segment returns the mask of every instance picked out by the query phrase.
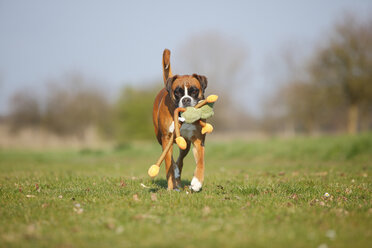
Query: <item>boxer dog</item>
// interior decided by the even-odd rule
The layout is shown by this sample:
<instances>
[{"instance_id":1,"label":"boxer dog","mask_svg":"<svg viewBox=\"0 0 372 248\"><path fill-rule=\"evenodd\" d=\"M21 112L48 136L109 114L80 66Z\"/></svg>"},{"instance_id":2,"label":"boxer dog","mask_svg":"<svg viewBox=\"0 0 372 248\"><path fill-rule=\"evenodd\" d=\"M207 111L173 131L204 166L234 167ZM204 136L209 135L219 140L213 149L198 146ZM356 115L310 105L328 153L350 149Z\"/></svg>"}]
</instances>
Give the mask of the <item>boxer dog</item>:
<instances>
[{"instance_id":1,"label":"boxer dog","mask_svg":"<svg viewBox=\"0 0 372 248\"><path fill-rule=\"evenodd\" d=\"M199 101L204 99L204 92L207 86L207 78L196 74L190 75L172 75L170 63L170 51L166 48L163 53L162 66L163 64L163 77L165 86L158 94L155 99L153 109L153 122L157 139L164 150L171 138L174 128L173 116L176 108L181 107L195 106ZM183 160L190 150L190 145L193 144L193 153L196 163L196 167L190 188L194 191L200 191L204 178L204 147L205 135L201 134L201 127L198 123L192 124L183 123L180 132L187 142L187 148L184 150L180 150L179 156L176 163L173 158L173 145L165 157L165 162L166 176L169 190L178 189L181 185L181 176L183 165Z\"/></svg>"}]
</instances>

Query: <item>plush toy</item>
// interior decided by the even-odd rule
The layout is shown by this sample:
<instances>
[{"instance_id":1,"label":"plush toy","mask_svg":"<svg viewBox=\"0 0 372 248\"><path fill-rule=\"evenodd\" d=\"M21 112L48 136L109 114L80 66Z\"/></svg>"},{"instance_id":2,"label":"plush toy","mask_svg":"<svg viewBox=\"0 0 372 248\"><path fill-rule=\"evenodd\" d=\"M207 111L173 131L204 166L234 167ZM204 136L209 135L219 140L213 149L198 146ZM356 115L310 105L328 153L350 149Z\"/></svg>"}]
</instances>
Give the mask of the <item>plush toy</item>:
<instances>
[{"instance_id":1,"label":"plush toy","mask_svg":"<svg viewBox=\"0 0 372 248\"><path fill-rule=\"evenodd\" d=\"M161 155L155 164L150 167L148 171L149 176L153 178L158 175L161 163L164 159L167 152L168 152L174 141L174 133L176 136L176 142L180 149L187 149L187 143L185 139L180 135L180 131L179 114L181 111L181 118L183 122L190 123L198 122L202 127L201 134L210 133L213 131L213 126L205 122L204 120L209 118L214 115L213 108L214 102L217 101L218 97L217 95L210 95L204 100L200 102L194 107L181 108L177 108L174 112L174 119L175 129L173 134L172 132L169 142L163 151Z\"/></svg>"},{"instance_id":2,"label":"plush toy","mask_svg":"<svg viewBox=\"0 0 372 248\"><path fill-rule=\"evenodd\" d=\"M189 123L193 123L198 121L202 128L202 134L209 133L213 131L213 126L202 120L209 118L214 115L213 108L214 102L217 101L218 97L217 95L210 95L204 100L200 102L194 107L181 108L177 108L174 113L174 120L177 120L180 112L182 112L181 116L184 120L184 122ZM175 126L176 142L179 148L183 150L187 148L187 143L185 139L180 135L180 126L178 121L175 121Z\"/></svg>"}]
</instances>

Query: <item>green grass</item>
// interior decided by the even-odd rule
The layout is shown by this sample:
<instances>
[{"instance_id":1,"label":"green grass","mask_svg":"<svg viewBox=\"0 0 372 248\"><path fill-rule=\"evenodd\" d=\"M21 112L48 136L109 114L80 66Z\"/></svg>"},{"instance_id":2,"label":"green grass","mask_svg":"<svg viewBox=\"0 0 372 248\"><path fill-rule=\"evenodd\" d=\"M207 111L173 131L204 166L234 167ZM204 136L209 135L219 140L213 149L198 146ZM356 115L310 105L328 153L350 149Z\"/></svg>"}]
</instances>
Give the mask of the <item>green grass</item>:
<instances>
[{"instance_id":1,"label":"green grass","mask_svg":"<svg viewBox=\"0 0 372 248\"><path fill-rule=\"evenodd\" d=\"M222 143L206 143L206 178L202 192L194 193L167 191L163 165L157 180L149 180L147 170L160 154L160 147L155 142L142 144L126 144L110 150L68 150L48 151L0 150L0 247L301 247L351 247L369 247L372 242L372 203L371 199L372 153L372 134L365 134L353 137L343 136L314 138L278 139L248 142L238 141ZM195 167L191 152L186 160L183 175L183 185L189 185ZM327 198L323 196L327 192L331 195Z\"/></svg>"}]
</instances>

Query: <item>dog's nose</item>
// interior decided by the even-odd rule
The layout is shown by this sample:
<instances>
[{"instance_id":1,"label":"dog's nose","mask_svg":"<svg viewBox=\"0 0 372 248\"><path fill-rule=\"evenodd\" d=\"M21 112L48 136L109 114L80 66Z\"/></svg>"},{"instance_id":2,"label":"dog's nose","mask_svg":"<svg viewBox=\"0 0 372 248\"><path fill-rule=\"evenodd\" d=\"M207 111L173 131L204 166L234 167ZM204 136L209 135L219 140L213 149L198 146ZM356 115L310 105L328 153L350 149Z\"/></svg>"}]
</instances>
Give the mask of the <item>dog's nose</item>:
<instances>
[{"instance_id":1,"label":"dog's nose","mask_svg":"<svg viewBox=\"0 0 372 248\"><path fill-rule=\"evenodd\" d=\"M190 106L191 102L191 99L188 97L186 97L182 99L182 104L185 106Z\"/></svg>"}]
</instances>

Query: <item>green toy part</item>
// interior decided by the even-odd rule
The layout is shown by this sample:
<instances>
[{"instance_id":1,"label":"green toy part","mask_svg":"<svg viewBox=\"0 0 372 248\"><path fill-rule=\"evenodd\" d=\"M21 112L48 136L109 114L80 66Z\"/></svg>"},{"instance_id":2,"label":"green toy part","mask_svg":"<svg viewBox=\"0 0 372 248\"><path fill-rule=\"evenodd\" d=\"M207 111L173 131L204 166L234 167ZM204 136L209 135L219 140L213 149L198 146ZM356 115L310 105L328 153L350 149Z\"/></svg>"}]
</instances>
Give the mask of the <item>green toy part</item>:
<instances>
[{"instance_id":1,"label":"green toy part","mask_svg":"<svg viewBox=\"0 0 372 248\"><path fill-rule=\"evenodd\" d=\"M186 123L193 123L198 120L201 119L207 119L213 116L214 114L213 108L214 102L212 103L208 103L205 105L197 109L193 107L187 107L185 112L181 113L181 117L183 117L184 118Z\"/></svg>"}]
</instances>

